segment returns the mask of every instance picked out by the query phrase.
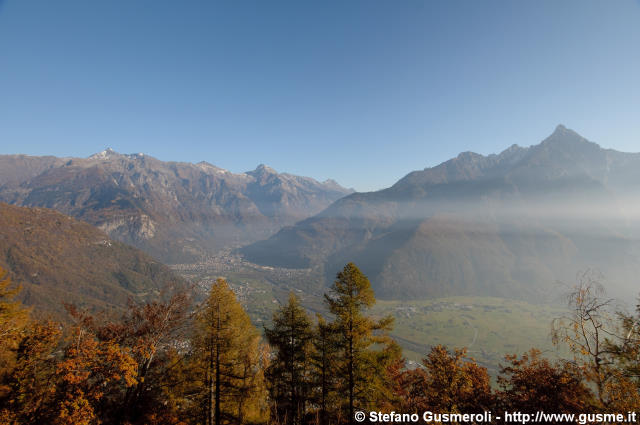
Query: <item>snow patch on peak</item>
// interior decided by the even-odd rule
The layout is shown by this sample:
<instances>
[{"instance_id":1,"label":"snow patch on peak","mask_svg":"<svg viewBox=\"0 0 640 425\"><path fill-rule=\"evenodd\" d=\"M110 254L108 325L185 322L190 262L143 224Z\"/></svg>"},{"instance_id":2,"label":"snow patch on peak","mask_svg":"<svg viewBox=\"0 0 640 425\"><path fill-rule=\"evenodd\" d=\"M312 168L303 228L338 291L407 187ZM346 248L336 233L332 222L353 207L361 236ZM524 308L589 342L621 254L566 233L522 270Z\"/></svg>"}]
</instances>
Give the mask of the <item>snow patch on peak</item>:
<instances>
[{"instance_id":1,"label":"snow patch on peak","mask_svg":"<svg viewBox=\"0 0 640 425\"><path fill-rule=\"evenodd\" d=\"M109 159L113 156L115 155L119 155L116 151L109 147L104 150L98 153L89 156L89 159L95 159L104 160Z\"/></svg>"},{"instance_id":2,"label":"snow patch on peak","mask_svg":"<svg viewBox=\"0 0 640 425\"><path fill-rule=\"evenodd\" d=\"M106 149L98 153L92 155L87 158L93 160L108 160L116 158L125 158L135 160L141 160L147 157L144 153L122 154L118 152L111 148L106 148Z\"/></svg>"}]
</instances>

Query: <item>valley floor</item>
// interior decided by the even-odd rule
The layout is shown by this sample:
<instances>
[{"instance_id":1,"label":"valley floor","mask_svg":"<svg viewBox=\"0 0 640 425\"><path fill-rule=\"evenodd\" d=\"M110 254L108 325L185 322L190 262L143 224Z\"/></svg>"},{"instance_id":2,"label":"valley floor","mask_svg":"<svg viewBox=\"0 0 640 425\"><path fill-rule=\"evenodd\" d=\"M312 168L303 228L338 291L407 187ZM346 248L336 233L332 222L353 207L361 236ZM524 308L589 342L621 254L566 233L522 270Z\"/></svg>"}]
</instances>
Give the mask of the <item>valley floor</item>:
<instances>
[{"instance_id":1,"label":"valley floor","mask_svg":"<svg viewBox=\"0 0 640 425\"><path fill-rule=\"evenodd\" d=\"M561 316L566 311L560 306L536 305L522 301L491 297L450 297L424 300L398 301L378 300L372 311L373 316L392 315L395 319L395 325L391 335L402 346L405 357L411 362L419 362L433 345L442 344L452 348L468 348L468 355L487 368L492 375L496 375L506 354L521 354L534 347L542 350L545 355L552 358L563 357L566 353L556 350L551 341L550 333L552 320ZM197 292L203 299L211 284L219 277L225 278L249 313L254 324L260 328L270 325L272 313L286 301L290 292L294 292L301 301L302 305L312 313L326 314L323 299L324 287L319 286L320 276L311 269L287 269L258 266L230 253L225 252L200 263L176 265L172 266L173 270L195 283Z\"/></svg>"}]
</instances>

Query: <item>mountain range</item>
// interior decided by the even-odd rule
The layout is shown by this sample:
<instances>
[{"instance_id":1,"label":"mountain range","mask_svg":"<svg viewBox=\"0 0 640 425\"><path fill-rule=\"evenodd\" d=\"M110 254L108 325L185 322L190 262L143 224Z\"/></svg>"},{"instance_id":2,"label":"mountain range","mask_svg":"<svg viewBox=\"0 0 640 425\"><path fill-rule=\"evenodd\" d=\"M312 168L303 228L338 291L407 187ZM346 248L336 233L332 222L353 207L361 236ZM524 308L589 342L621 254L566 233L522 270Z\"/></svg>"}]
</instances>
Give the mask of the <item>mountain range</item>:
<instances>
[{"instance_id":1,"label":"mountain range","mask_svg":"<svg viewBox=\"0 0 640 425\"><path fill-rule=\"evenodd\" d=\"M280 173L264 165L245 173L233 173L202 161L197 164L161 161L143 154L124 155L109 149L87 158L34 157L23 155L0 155L0 201L20 206L53 208L97 227L111 240L133 245L165 263L193 262L222 249L236 249L245 259L258 265L316 270L329 283L346 262L354 261L370 277L378 298L407 299L460 295L484 295L537 300L558 297L558 282L573 283L578 272L592 267L602 272L613 294L635 295L635 278L640 272L640 155L605 149L561 125L540 144L527 147L513 145L499 154L482 155L467 151L437 166L409 173L392 186L375 192L355 193L330 180L322 183L309 178Z\"/></svg>"},{"instance_id":2,"label":"mountain range","mask_svg":"<svg viewBox=\"0 0 640 425\"><path fill-rule=\"evenodd\" d=\"M458 295L487 295L525 299L557 298L560 280L570 286L578 272L591 268L600 271L613 293L630 294L636 291L635 279L640 271L640 226L638 221L640 185L640 155L604 149L561 125L540 144L528 147L512 146L501 153L485 156L467 151L437 166L410 173L391 187L375 192L351 194L338 200L321 212L292 226L287 226L271 237L239 249L245 258L257 264L295 268L315 267L322 271L329 282L345 262L354 261L369 276L378 296L385 298L406 299Z\"/></svg>"},{"instance_id":3,"label":"mountain range","mask_svg":"<svg viewBox=\"0 0 640 425\"><path fill-rule=\"evenodd\" d=\"M0 201L20 206L52 208L96 226L112 238L139 248L166 263L191 262L224 248L236 247L268 237L284 226L293 224L320 211L339 198L354 191L342 187L330 179L321 183L311 178L279 173L264 164L247 173L233 173L205 162L196 163L164 162L143 154L122 154L109 149L86 158L59 158L48 156L0 155Z\"/></svg>"}]
</instances>

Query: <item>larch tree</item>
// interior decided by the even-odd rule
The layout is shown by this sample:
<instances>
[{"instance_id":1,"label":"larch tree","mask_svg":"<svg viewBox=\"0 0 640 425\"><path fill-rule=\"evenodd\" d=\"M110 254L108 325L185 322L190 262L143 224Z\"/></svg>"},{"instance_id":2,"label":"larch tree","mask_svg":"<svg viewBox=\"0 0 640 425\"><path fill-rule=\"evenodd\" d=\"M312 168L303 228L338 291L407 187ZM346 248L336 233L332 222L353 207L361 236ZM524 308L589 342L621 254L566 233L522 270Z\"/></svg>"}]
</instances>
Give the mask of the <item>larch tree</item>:
<instances>
[{"instance_id":1,"label":"larch tree","mask_svg":"<svg viewBox=\"0 0 640 425\"><path fill-rule=\"evenodd\" d=\"M338 350L337 370L340 378L338 384L338 394L344 395L342 401L343 421L354 424L355 409L370 410L375 408L375 402L383 398L391 387L387 381L386 369L396 358L397 350L384 331L390 330L393 322L392 317L386 317L378 321L366 315L366 311L375 304L375 296L368 279L354 263L349 263L337 275L329 294L325 295L325 300L330 312L336 317L332 324L335 333ZM373 349L374 343L383 348Z\"/></svg>"},{"instance_id":2,"label":"larch tree","mask_svg":"<svg viewBox=\"0 0 640 425\"><path fill-rule=\"evenodd\" d=\"M196 366L193 371L198 375L194 376L203 407L204 422L208 425L237 424L256 421L264 415L262 401L264 394L264 381L262 377L259 335L249 318L224 279L218 279L212 286L208 299L196 317L195 334L192 342L193 355Z\"/></svg>"}]
</instances>

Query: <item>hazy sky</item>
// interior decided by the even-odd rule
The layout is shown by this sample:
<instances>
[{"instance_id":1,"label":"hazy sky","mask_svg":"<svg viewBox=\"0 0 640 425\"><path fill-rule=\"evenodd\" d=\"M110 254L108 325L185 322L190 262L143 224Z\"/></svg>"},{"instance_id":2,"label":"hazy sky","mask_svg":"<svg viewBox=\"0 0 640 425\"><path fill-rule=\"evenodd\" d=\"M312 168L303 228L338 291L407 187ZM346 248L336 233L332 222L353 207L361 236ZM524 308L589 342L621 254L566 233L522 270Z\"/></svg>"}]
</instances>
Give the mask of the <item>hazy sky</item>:
<instances>
[{"instance_id":1,"label":"hazy sky","mask_svg":"<svg viewBox=\"0 0 640 425\"><path fill-rule=\"evenodd\" d=\"M207 161L235 172L246 171L263 162L279 170L321 179L334 178L340 183L363 191L386 187L410 171L431 166L469 149L484 154L498 152L514 143L526 146L540 142L561 122L601 145L626 151L640 151L640 0L420 1L326 1L174 1L0 0L0 153L52 154L59 156L88 156L109 146L123 153L143 152L164 160Z\"/></svg>"}]
</instances>

